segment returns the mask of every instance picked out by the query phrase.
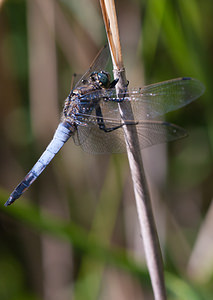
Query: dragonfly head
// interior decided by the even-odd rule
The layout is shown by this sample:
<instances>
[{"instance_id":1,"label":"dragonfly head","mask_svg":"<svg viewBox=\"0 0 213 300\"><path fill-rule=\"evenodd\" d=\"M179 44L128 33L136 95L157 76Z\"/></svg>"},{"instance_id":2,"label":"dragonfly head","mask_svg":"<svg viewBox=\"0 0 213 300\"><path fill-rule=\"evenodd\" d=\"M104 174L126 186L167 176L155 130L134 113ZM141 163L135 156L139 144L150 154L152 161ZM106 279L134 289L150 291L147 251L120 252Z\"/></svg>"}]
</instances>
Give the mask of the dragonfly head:
<instances>
[{"instance_id":1,"label":"dragonfly head","mask_svg":"<svg viewBox=\"0 0 213 300\"><path fill-rule=\"evenodd\" d=\"M99 71L101 72L94 72L91 74L91 78L94 83L94 81L102 88L108 88L110 84L110 74L108 72L104 71Z\"/></svg>"}]
</instances>

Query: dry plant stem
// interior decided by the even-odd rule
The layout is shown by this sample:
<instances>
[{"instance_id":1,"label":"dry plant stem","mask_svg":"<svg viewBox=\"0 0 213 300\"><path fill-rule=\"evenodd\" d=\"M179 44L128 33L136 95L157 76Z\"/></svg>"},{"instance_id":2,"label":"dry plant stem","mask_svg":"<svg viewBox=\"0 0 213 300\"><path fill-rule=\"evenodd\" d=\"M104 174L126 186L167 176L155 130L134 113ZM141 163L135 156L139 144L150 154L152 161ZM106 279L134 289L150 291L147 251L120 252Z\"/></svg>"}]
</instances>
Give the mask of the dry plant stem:
<instances>
[{"instance_id":1,"label":"dry plant stem","mask_svg":"<svg viewBox=\"0 0 213 300\"><path fill-rule=\"evenodd\" d=\"M151 203L143 166L137 134L136 127L134 126L124 126L124 131L130 168L131 172L138 215L139 218L140 228L143 240L147 263L151 279L155 300L165 300L166 296L162 258L157 233L154 219L152 211ZM106 30L111 52L114 70L114 77L119 79L118 83L116 86L118 94L120 89L125 89L127 85L126 77L122 59L118 28L115 7L114 0L100 0L102 12L105 24ZM121 116L123 120L129 120L133 119L133 114L131 111L131 107L129 103L123 103L120 109Z\"/></svg>"}]
</instances>

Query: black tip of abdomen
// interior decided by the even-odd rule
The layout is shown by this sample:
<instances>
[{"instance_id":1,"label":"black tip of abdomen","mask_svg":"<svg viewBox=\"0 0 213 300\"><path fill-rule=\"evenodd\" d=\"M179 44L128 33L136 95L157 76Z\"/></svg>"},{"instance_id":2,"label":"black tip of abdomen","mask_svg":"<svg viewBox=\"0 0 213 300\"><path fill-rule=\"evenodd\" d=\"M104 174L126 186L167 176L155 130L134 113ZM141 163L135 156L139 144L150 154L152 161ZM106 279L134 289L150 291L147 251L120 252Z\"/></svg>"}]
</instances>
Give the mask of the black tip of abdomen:
<instances>
[{"instance_id":1,"label":"black tip of abdomen","mask_svg":"<svg viewBox=\"0 0 213 300\"><path fill-rule=\"evenodd\" d=\"M191 80L193 78L189 77L182 77L182 80Z\"/></svg>"}]
</instances>

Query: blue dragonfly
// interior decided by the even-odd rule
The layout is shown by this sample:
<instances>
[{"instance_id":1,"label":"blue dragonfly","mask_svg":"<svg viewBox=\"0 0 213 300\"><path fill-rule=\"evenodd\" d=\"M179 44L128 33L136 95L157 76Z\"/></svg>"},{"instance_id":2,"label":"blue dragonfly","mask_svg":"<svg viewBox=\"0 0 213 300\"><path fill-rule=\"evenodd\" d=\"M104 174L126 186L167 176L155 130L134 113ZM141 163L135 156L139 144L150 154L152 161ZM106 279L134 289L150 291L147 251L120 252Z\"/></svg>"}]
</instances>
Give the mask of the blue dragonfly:
<instances>
[{"instance_id":1,"label":"blue dragonfly","mask_svg":"<svg viewBox=\"0 0 213 300\"><path fill-rule=\"evenodd\" d=\"M21 182L14 190L5 204L6 207L11 204L25 192L43 171L69 138L72 136L75 144L80 146L84 151L95 154L108 153L116 153L125 152L126 146L124 137L123 126L136 126L138 136L141 149L157 144L179 139L187 135L185 130L178 126L167 122L156 120L161 116L169 112L180 108L188 104L204 93L204 85L199 81L195 79L186 77L174 79L167 81L154 84L140 88L128 88L128 93L126 88L116 93L116 86L118 79L111 81L109 73L104 70L109 58L109 50L107 45L101 50L88 70L79 80L75 77L75 82L74 87L68 96L65 100L61 121L56 130L53 138L46 149L33 167ZM119 106L124 104L130 102L134 118L131 120L123 120L120 115Z\"/></svg>"}]
</instances>

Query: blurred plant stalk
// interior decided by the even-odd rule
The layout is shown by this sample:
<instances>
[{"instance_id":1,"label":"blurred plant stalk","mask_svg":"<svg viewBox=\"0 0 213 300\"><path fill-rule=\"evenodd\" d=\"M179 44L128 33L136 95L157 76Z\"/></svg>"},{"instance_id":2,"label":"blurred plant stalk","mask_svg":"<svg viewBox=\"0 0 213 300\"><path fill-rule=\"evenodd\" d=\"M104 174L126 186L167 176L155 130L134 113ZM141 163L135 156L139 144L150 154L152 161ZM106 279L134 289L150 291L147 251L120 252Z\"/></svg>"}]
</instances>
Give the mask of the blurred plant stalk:
<instances>
[{"instance_id":1,"label":"blurred plant stalk","mask_svg":"<svg viewBox=\"0 0 213 300\"><path fill-rule=\"evenodd\" d=\"M152 284L154 296L156 300L162 300L166 299L165 283L164 279L162 258L154 219L152 211L151 202L141 156L137 133L135 126L124 126L124 134L126 141L127 151L133 184L138 216L140 225L140 228L143 240L146 258ZM117 93L120 89L124 89L128 86L122 57L120 41L114 0L100 0L101 7L105 25L112 58L113 66L114 78L119 78L118 84L116 85ZM129 120L134 119L129 102L121 105L120 108L120 112L123 120Z\"/></svg>"}]
</instances>

